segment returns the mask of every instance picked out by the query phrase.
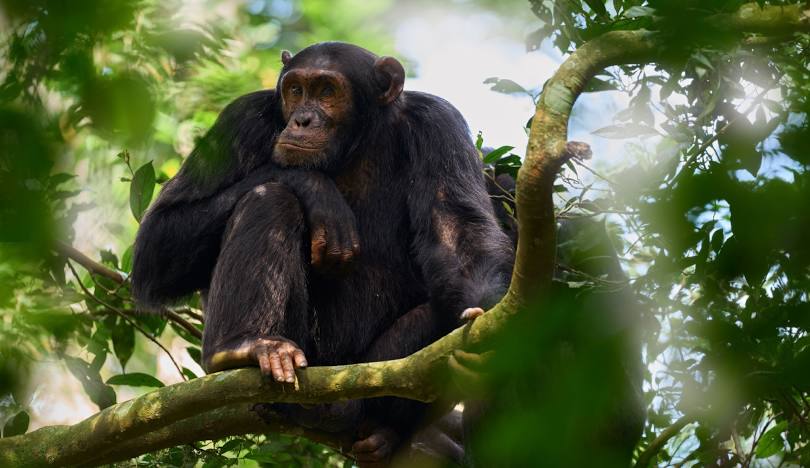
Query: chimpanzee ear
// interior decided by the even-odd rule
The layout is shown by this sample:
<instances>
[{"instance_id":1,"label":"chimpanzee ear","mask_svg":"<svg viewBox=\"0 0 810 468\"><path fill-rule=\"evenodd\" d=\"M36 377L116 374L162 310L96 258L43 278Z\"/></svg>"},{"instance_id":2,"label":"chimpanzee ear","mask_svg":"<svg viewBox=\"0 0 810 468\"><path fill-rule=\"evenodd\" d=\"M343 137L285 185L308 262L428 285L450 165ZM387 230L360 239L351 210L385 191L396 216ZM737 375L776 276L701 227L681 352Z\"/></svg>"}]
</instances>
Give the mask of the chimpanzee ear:
<instances>
[{"instance_id":1,"label":"chimpanzee ear","mask_svg":"<svg viewBox=\"0 0 810 468\"><path fill-rule=\"evenodd\" d=\"M281 60L283 65L286 66L291 59L292 58L292 54L291 52L287 50L283 50L281 53Z\"/></svg>"},{"instance_id":2,"label":"chimpanzee ear","mask_svg":"<svg viewBox=\"0 0 810 468\"><path fill-rule=\"evenodd\" d=\"M405 73L404 69L400 62L392 57L384 56L377 59L374 65L375 76L376 80L385 90L378 98L378 102L383 105L389 104L396 100L403 90Z\"/></svg>"}]
</instances>

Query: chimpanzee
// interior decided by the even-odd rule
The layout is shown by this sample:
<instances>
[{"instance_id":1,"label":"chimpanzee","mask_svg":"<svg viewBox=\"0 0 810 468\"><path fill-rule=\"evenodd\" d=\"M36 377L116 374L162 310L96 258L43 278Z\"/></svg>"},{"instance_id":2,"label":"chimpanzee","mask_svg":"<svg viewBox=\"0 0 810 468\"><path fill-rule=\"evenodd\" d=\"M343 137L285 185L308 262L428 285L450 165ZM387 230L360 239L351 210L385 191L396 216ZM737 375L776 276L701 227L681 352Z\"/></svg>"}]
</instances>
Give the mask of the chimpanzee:
<instances>
[{"instance_id":1,"label":"chimpanzee","mask_svg":"<svg viewBox=\"0 0 810 468\"><path fill-rule=\"evenodd\" d=\"M315 44L294 55L282 52L283 65L276 89L250 93L229 104L146 214L137 236L132 276L134 296L142 308L156 308L202 289L206 319L203 343L204 366L208 372L258 364L263 374L281 382L294 382L294 369L310 365L332 365L400 358L418 350L497 302L508 286L513 260L512 244L497 223L483 179L481 162L461 114L444 99L424 93L403 90L404 68L394 57L379 57L357 46L335 42ZM360 463L384 461L416 424L417 403L394 398L359 401L364 428L352 450Z\"/></svg>"}]
</instances>

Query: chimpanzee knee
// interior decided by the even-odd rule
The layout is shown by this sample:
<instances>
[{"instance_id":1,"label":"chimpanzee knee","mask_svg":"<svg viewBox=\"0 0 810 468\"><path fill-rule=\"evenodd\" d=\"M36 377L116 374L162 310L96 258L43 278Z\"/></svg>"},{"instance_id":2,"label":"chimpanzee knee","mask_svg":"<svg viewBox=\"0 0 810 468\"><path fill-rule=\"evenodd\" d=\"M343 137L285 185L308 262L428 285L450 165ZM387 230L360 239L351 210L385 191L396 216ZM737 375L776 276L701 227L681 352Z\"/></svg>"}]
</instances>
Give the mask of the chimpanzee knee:
<instances>
[{"instance_id":1,"label":"chimpanzee knee","mask_svg":"<svg viewBox=\"0 0 810 468\"><path fill-rule=\"evenodd\" d=\"M303 212L297 198L284 186L274 183L267 183L256 187L241 198L227 224L222 242L220 255L214 271L208 298L203 346L204 355L209 355L243 340L279 336L292 340L305 350L309 336L307 288L308 254L308 240Z\"/></svg>"}]
</instances>

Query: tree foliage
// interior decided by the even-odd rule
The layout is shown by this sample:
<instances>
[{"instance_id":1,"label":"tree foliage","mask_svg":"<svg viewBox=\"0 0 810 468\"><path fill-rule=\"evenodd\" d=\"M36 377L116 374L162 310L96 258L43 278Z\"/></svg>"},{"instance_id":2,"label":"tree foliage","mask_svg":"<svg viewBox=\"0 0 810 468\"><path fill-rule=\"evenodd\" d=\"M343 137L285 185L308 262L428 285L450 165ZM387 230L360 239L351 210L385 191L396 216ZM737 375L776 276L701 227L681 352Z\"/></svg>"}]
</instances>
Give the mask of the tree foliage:
<instances>
[{"instance_id":1,"label":"tree foliage","mask_svg":"<svg viewBox=\"0 0 810 468\"><path fill-rule=\"evenodd\" d=\"M506 458L520 465L543 459L551 465L592 456L589 429L614 417L617 385L635 351L642 371L646 423L635 453L639 465L809 465L810 369L810 246L802 237L810 228L810 179L810 39L806 3L795 1L677 0L531 0L529 6L539 22L525 44L530 52L550 46L567 55L614 33L629 33L655 41L655 54L608 67L586 86L584 100L602 93L626 97L612 124L593 131L593 139L625 140L620 163L603 163L609 155L596 154L593 161L569 160L552 190L557 220L597 220L619 255L626 278L594 277L572 266L600 240L600 230L582 230L560 252L556 285L513 320L489 348L497 350L487 368L487 395L501 405L482 436L479 456L493 463ZM382 30L360 28L394 7L386 2L253 2L229 6L228 21L187 21L182 3L129 0L62 2L4 0L0 97L0 426L4 438L27 432L32 396L27 374L37 361L59 358L100 410L118 402L122 387L162 388L152 366L132 369L139 356L170 352L163 344L171 335L183 338L190 358L199 362L200 305L196 299L164 316L135 315L125 278L131 266L131 244L138 221L154 195L225 103L244 92L274 85L280 48L298 49L315 40L347 39L379 52L389 52L389 39ZM337 465L344 461L338 453L294 435L249 435L178 447L139 457L137 463L180 466L200 459L208 466L228 466L238 457L268 464ZM534 94L506 78L487 80L494 92L527 93L540 105L564 105L567 97L551 84ZM83 258L70 248L77 230L90 226L109 247ZM516 174L522 160L506 145L484 157L499 172ZM198 376L173 356L178 378L195 380ZM118 210L104 212L105 196L114 199Z\"/></svg>"}]
</instances>

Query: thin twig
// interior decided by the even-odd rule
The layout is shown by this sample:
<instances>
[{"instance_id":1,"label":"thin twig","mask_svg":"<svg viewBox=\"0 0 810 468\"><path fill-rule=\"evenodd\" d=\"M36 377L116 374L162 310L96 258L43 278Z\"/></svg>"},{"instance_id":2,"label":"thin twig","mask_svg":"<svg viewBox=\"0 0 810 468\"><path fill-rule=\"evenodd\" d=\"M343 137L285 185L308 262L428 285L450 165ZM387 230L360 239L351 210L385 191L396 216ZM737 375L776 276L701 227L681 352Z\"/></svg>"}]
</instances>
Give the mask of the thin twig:
<instances>
[{"instance_id":1,"label":"thin twig","mask_svg":"<svg viewBox=\"0 0 810 468\"><path fill-rule=\"evenodd\" d=\"M100 263L93 260L70 245L57 241L56 244L55 250L62 255L75 261L92 273L112 280L120 284L125 282L124 276Z\"/></svg>"},{"instance_id":2,"label":"thin twig","mask_svg":"<svg viewBox=\"0 0 810 468\"><path fill-rule=\"evenodd\" d=\"M583 162L579 160L574 160L578 165L598 178L603 180L612 186L618 186L619 184L599 172L598 172L587 165Z\"/></svg>"},{"instance_id":3,"label":"thin twig","mask_svg":"<svg viewBox=\"0 0 810 468\"><path fill-rule=\"evenodd\" d=\"M751 113L760 102L763 97L772 89L764 88L754 99L752 104L748 110L739 113L735 116L727 121L724 125L700 146L697 150L692 153L684 163L682 170L675 175L667 185L669 189L674 186L677 181L681 179L689 168L696 160L701 155L706 152L708 148L714 144L728 129L742 118L747 118L746 116Z\"/></svg>"},{"instance_id":4,"label":"thin twig","mask_svg":"<svg viewBox=\"0 0 810 468\"><path fill-rule=\"evenodd\" d=\"M193 336L199 339L202 339L202 333L199 329L189 322L184 318L175 312L170 310L166 310L165 315L172 321L183 328Z\"/></svg>"},{"instance_id":5,"label":"thin twig","mask_svg":"<svg viewBox=\"0 0 810 468\"><path fill-rule=\"evenodd\" d=\"M120 296L117 292L126 282L126 278L118 272L110 269L104 265L93 260L81 252L71 246L61 242L57 242L56 250L69 259L72 259L81 265L91 273L103 276L114 281L120 285L114 290L108 289L103 285L98 283L94 283L103 289L108 293L122 300L129 302L133 302L131 298ZM195 327L178 314L165 308L162 312L168 319L187 330L195 337L201 338L201 332ZM193 318L203 323L203 317L199 314L190 310L183 309L183 312L188 314Z\"/></svg>"},{"instance_id":6,"label":"thin twig","mask_svg":"<svg viewBox=\"0 0 810 468\"><path fill-rule=\"evenodd\" d=\"M176 312L181 313L187 315L193 319L199 321L200 323L204 323L204 316L199 312L190 308L182 308L184 309L179 309L175 310Z\"/></svg>"},{"instance_id":7,"label":"thin twig","mask_svg":"<svg viewBox=\"0 0 810 468\"><path fill-rule=\"evenodd\" d=\"M746 468L750 467L751 462L753 459L755 454L756 448L762 437L770 425L776 419L776 415L768 419L762 429L757 436L755 431L754 437L752 441L752 445L751 449L749 453L746 457L744 461L743 466Z\"/></svg>"},{"instance_id":8,"label":"thin twig","mask_svg":"<svg viewBox=\"0 0 810 468\"><path fill-rule=\"evenodd\" d=\"M147 331L133 321L121 310L97 297L88 290L81 280L75 268L69 260L67 260L67 264L77 282L84 293L88 297L104 307L114 312L130 325L137 330L161 349L164 351L180 374L183 380L188 380L182 370L182 369L173 357L169 350Z\"/></svg>"},{"instance_id":9,"label":"thin twig","mask_svg":"<svg viewBox=\"0 0 810 468\"><path fill-rule=\"evenodd\" d=\"M679 433L684 427L692 422L696 419L694 415L684 415L670 426L663 430L647 447L639 456L633 468L646 468L650 462L660 451L668 441Z\"/></svg>"},{"instance_id":10,"label":"thin twig","mask_svg":"<svg viewBox=\"0 0 810 468\"><path fill-rule=\"evenodd\" d=\"M507 199L512 202L515 202L515 198L513 194L509 191L504 188L500 185L495 177L486 170L482 172L484 172L485 176L489 178L493 182L497 188L501 190Z\"/></svg>"}]
</instances>

